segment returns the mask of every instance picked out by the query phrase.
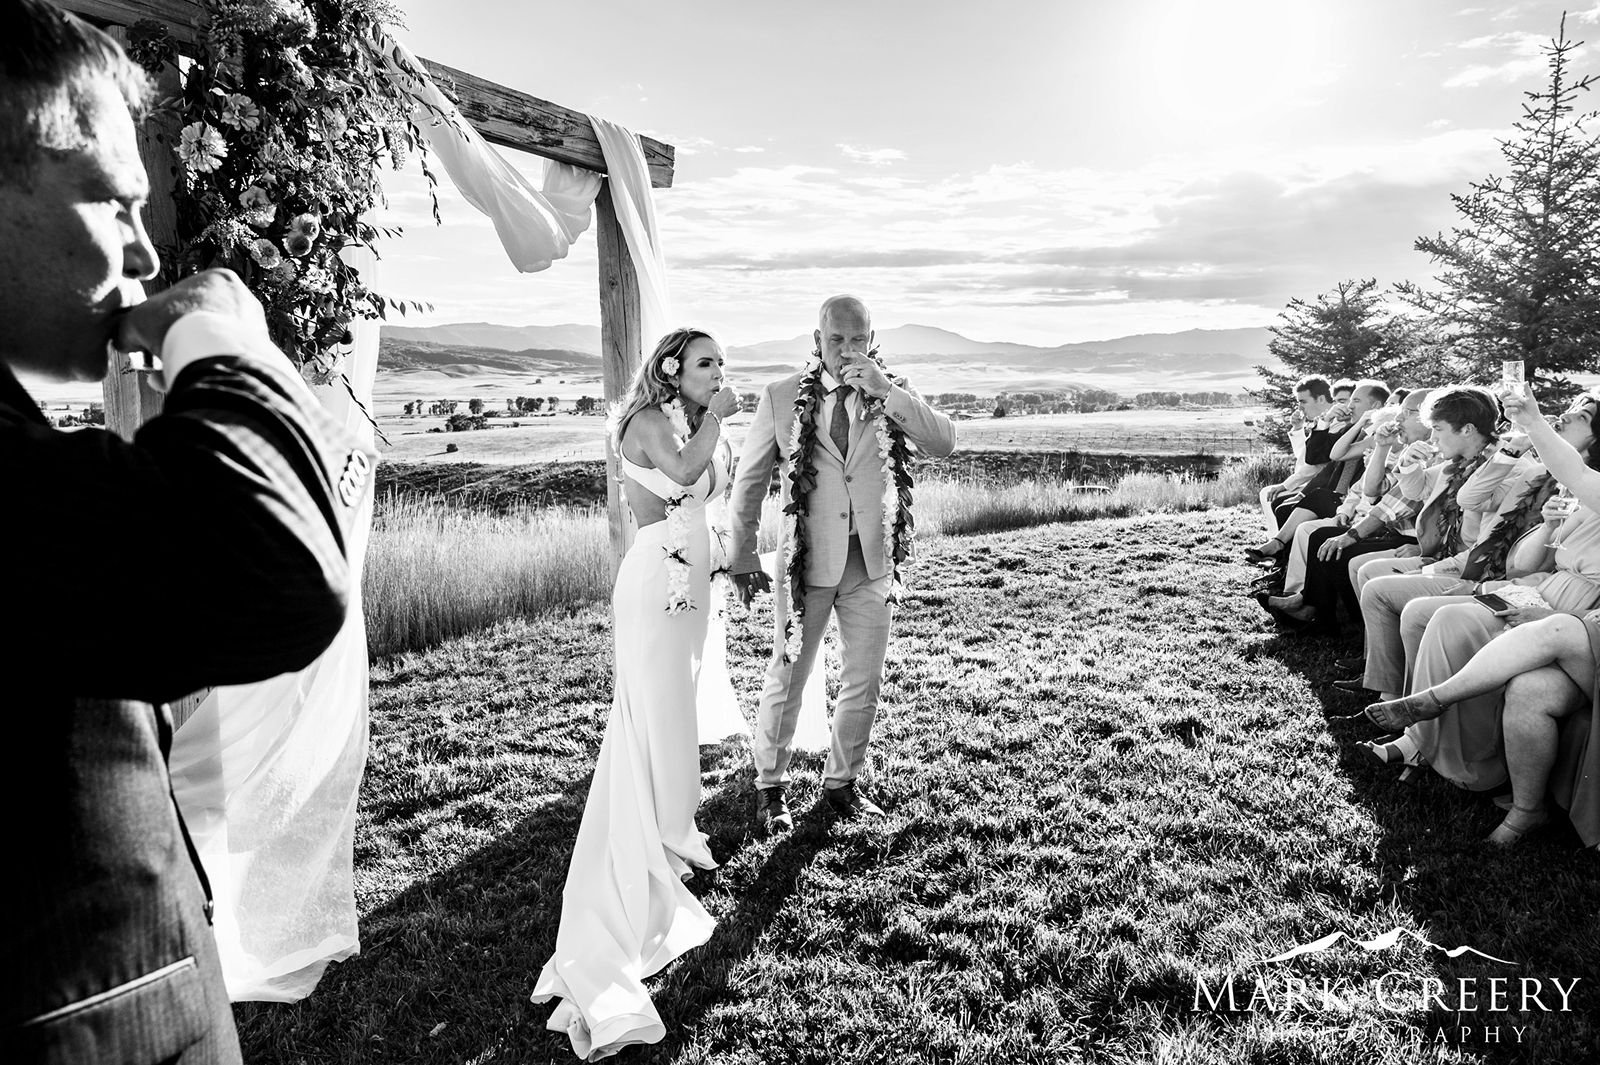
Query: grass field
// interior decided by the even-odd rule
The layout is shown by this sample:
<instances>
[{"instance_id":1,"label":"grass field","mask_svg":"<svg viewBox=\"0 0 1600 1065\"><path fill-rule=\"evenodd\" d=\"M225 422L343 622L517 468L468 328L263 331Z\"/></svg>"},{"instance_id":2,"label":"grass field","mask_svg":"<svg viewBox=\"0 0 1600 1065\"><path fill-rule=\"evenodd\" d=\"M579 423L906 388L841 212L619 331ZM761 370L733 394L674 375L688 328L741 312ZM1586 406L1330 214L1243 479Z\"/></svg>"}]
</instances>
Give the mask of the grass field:
<instances>
[{"instance_id":1,"label":"grass field","mask_svg":"<svg viewBox=\"0 0 1600 1065\"><path fill-rule=\"evenodd\" d=\"M839 826L813 812L821 761L799 759L795 834L769 842L751 838L749 751L741 741L701 750L705 794L700 821L724 867L692 883L720 924L712 942L677 961L653 983L668 1039L617 1059L640 1063L1013 1063L1592 1062L1597 1042L1600 863L1566 828L1542 833L1508 856L1477 843L1500 816L1490 805L1434 779L1406 788L1351 753L1364 729L1323 717L1356 706L1324 685L1345 645L1308 644L1275 633L1239 589L1252 572L1236 560L1257 529L1242 507L1180 515L1100 520L930 542L897 623L866 782L892 811L883 822ZM308 1001L237 1007L248 1062L519 1064L574 1060L526 996L553 943L565 870L609 703L611 648L606 610L592 606L565 616L517 622L374 666L371 759L360 802L355 858L364 953L333 968ZM1569 1013L1501 1014L1500 1043L1434 1044L1488 1015L1433 1008L1388 1010L1346 995L1340 1007L1243 1010L1252 973L1363 985L1388 972L1397 980L1580 977ZM1377 954L1345 946L1270 968L1259 960L1339 930L1366 939L1399 927L1450 947L1464 943L1515 964L1449 957L1408 940ZM764 608L730 630L730 663L747 713L758 691L770 620ZM1197 978L1212 985L1233 973L1243 985L1236 1013L1195 1007Z\"/></svg>"},{"instance_id":2,"label":"grass field","mask_svg":"<svg viewBox=\"0 0 1600 1065\"><path fill-rule=\"evenodd\" d=\"M425 648L507 618L551 610L575 608L608 600L611 588L609 525L600 506L518 506L490 510L424 494L384 498L377 508L362 583L369 651L375 656ZM1142 473L1125 476L1108 491L1080 491L1078 484L1037 478L997 483L980 476L929 479L916 485L918 527L923 536L1023 528L1051 522L1140 513L1179 512L1241 502L1253 498L1263 482L1261 465L1244 462L1209 480ZM766 500L757 544L762 551L773 551L781 513L777 495Z\"/></svg>"},{"instance_id":3,"label":"grass field","mask_svg":"<svg viewBox=\"0 0 1600 1065\"><path fill-rule=\"evenodd\" d=\"M1258 418L1261 412L1247 407L1187 411L1171 410L1107 412L1076 415L1036 415L1001 419L979 418L957 422L960 449L1121 452L1147 454L1190 454L1247 455L1261 451L1254 428L1244 422ZM540 418L520 418L520 427L512 430L509 419L494 419L497 428L465 433L427 433L443 419L384 418L382 424L390 443L380 447L385 458L409 461L532 463L603 458L604 418L563 414ZM728 422L729 437L738 447L751 417L741 414ZM459 449L452 454L445 450L450 443Z\"/></svg>"}]
</instances>

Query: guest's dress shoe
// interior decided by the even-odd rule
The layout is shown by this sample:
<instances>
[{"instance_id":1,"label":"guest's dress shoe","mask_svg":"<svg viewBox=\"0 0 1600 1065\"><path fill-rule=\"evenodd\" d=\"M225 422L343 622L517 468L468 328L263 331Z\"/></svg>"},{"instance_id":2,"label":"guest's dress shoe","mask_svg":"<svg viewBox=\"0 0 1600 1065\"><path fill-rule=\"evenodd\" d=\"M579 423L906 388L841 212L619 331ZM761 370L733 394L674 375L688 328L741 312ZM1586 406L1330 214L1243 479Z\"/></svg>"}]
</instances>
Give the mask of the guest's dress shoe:
<instances>
[{"instance_id":1,"label":"guest's dress shoe","mask_svg":"<svg viewBox=\"0 0 1600 1065\"><path fill-rule=\"evenodd\" d=\"M1336 680L1332 682L1332 687L1348 693L1362 695L1370 691L1365 685L1362 677L1348 679Z\"/></svg>"},{"instance_id":2,"label":"guest's dress shoe","mask_svg":"<svg viewBox=\"0 0 1600 1065\"><path fill-rule=\"evenodd\" d=\"M1348 658L1337 658L1334 663L1335 667L1343 671L1356 672L1362 672L1365 670L1366 660L1364 654L1363 656Z\"/></svg>"},{"instance_id":3,"label":"guest's dress shoe","mask_svg":"<svg viewBox=\"0 0 1600 1065\"><path fill-rule=\"evenodd\" d=\"M759 834L766 838L793 829L793 819L786 802L785 793L783 786L756 788L756 824Z\"/></svg>"},{"instance_id":4,"label":"guest's dress shoe","mask_svg":"<svg viewBox=\"0 0 1600 1065\"><path fill-rule=\"evenodd\" d=\"M879 817L884 816L884 811L869 799L860 794L853 781L837 788L824 788L824 797L830 809L842 819L853 819L864 816Z\"/></svg>"}]
</instances>

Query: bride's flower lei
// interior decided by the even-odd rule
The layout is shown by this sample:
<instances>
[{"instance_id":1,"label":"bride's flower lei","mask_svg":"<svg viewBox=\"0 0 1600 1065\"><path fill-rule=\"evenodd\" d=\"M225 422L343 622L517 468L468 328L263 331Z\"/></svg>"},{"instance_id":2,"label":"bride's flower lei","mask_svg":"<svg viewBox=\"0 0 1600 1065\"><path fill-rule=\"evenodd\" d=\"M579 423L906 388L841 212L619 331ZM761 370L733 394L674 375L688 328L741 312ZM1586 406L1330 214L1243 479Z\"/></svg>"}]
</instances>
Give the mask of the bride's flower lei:
<instances>
[{"instance_id":1,"label":"bride's flower lei","mask_svg":"<svg viewBox=\"0 0 1600 1065\"><path fill-rule=\"evenodd\" d=\"M683 506L691 494L691 489L686 487L664 499L667 536L665 551L667 598L665 610L669 615L685 612L696 608L690 591L691 566L688 556L691 521ZM681 398L675 398L662 408L680 445L691 435L686 413Z\"/></svg>"},{"instance_id":2,"label":"bride's flower lei","mask_svg":"<svg viewBox=\"0 0 1600 1065\"><path fill-rule=\"evenodd\" d=\"M787 547L786 574L790 595L783 655L787 663L798 659L803 640L804 582L808 550L802 518L809 514L809 497L816 484L814 451L818 434L817 419L826 392L822 382L823 365L818 351L798 385L790 444L790 468L783 512ZM890 603L898 602L904 591L901 566L913 556L914 522L911 511L913 479L910 471L911 449L902 429L886 415L884 400L872 397L858 389L862 418L873 420L875 438L884 473L884 488L880 506L884 548L891 565L890 587L885 599ZM883 363L876 348L866 353L882 369Z\"/></svg>"}]
</instances>

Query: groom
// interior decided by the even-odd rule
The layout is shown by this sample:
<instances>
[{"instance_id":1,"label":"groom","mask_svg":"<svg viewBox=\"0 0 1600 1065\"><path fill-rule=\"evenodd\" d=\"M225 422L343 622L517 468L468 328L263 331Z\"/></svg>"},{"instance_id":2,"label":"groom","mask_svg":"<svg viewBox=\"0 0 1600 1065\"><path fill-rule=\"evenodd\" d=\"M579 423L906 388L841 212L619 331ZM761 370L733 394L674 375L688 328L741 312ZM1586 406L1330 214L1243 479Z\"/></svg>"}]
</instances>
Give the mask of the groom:
<instances>
[{"instance_id":1,"label":"groom","mask_svg":"<svg viewBox=\"0 0 1600 1065\"><path fill-rule=\"evenodd\" d=\"M821 399L799 437L811 457L815 483L804 496L798 531L805 546L804 593L796 639L785 639L790 612L786 563L795 545L781 541L774 652L767 673L754 743L757 828L765 835L793 828L785 797L790 750L806 682L831 613L839 619L843 681L832 721L832 745L824 771L824 795L831 810L846 818L883 813L856 787L877 706L892 611L887 599L894 575L893 544L886 542L883 508L886 470L871 414L880 403L889 425L920 453L943 458L955 449L952 421L891 380L867 354L874 346L870 315L862 300L842 294L823 303L814 339L821 362ZM732 491L732 576L743 602L772 587L756 551L757 526L775 465L782 463L784 500L788 500L797 397L814 380L810 368L765 387L745 441Z\"/></svg>"}]
</instances>

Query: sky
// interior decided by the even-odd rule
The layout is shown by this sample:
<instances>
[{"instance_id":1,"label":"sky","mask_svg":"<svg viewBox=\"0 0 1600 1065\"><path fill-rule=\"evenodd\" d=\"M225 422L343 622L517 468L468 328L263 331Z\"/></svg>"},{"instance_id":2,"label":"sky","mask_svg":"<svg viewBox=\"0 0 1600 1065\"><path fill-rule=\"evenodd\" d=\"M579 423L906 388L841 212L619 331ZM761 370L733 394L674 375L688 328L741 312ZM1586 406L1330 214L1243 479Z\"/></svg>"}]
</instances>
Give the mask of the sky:
<instances>
[{"instance_id":1,"label":"sky","mask_svg":"<svg viewBox=\"0 0 1600 1065\"><path fill-rule=\"evenodd\" d=\"M1347 277L1427 281L1429 261L1411 245L1456 220L1449 196L1504 168L1497 147L1521 113L1524 92L1545 85L1545 45L1557 34L1564 8L1550 3L1461 4L1430 0L880 0L870 3L589 0L557 6L506 0L400 0L406 23L395 35L417 53L676 145L675 183L655 197L677 322L705 326L732 345L809 333L822 298L847 291L866 299L879 327L918 322L979 339L1049 345L1139 333L1269 325L1292 297L1312 298ZM484 219L447 187L441 195L442 229L428 219L424 182L414 169L384 177L404 238L385 250L380 288L435 307L407 325L481 320L515 325L599 322L593 231L547 272L517 275ZM1567 10L1567 37L1582 41L1600 34L1600 3L1584 0ZM543 160L507 151L512 163L538 184ZM1574 53L1575 72L1600 71L1600 58L1587 46Z\"/></svg>"}]
</instances>

